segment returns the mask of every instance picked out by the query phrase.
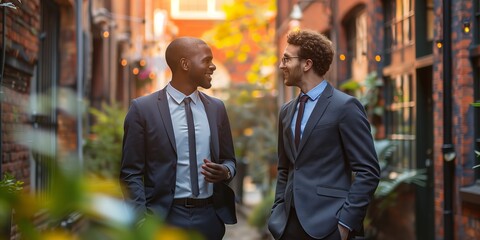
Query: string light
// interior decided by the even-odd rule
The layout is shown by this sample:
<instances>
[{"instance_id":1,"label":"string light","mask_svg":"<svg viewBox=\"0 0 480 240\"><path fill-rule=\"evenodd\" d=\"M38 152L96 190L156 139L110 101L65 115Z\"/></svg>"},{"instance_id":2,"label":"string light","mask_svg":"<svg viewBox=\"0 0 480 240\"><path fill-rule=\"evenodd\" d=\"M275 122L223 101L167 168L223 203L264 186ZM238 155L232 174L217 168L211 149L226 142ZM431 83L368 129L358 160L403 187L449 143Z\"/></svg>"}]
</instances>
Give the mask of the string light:
<instances>
[{"instance_id":1,"label":"string light","mask_svg":"<svg viewBox=\"0 0 480 240\"><path fill-rule=\"evenodd\" d=\"M139 69L135 67L132 71L134 75L137 75L139 73Z\"/></svg>"},{"instance_id":2,"label":"string light","mask_svg":"<svg viewBox=\"0 0 480 240\"><path fill-rule=\"evenodd\" d=\"M375 60L376 62L380 62L382 58L381 59L381 55L377 54L376 56L375 54Z\"/></svg>"},{"instance_id":3,"label":"string light","mask_svg":"<svg viewBox=\"0 0 480 240\"><path fill-rule=\"evenodd\" d=\"M104 31L102 34L102 35L104 38L108 38L110 34L109 31Z\"/></svg>"},{"instance_id":4,"label":"string light","mask_svg":"<svg viewBox=\"0 0 480 240\"><path fill-rule=\"evenodd\" d=\"M341 61L345 61L346 59L346 58L345 54L341 54L340 53L339 58Z\"/></svg>"},{"instance_id":5,"label":"string light","mask_svg":"<svg viewBox=\"0 0 480 240\"><path fill-rule=\"evenodd\" d=\"M120 63L121 63L121 66L125 67L128 63L129 62L125 59L122 59Z\"/></svg>"},{"instance_id":6,"label":"string light","mask_svg":"<svg viewBox=\"0 0 480 240\"><path fill-rule=\"evenodd\" d=\"M150 72L149 74L149 78L151 79L155 79L156 75L154 72Z\"/></svg>"}]
</instances>

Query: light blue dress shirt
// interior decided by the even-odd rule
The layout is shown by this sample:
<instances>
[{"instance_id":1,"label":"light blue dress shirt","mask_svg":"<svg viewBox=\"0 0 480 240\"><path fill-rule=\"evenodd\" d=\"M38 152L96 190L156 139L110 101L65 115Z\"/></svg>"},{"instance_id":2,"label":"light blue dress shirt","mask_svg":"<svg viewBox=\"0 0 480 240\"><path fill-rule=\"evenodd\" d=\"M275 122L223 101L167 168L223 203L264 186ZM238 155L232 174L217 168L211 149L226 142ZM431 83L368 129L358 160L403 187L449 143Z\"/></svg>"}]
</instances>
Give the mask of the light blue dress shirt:
<instances>
[{"instance_id":1,"label":"light blue dress shirt","mask_svg":"<svg viewBox=\"0 0 480 240\"><path fill-rule=\"evenodd\" d=\"M187 96L169 84L166 87L169 108L174 131L177 152L176 185L174 198L178 198L193 197L191 189L189 162L188 130L186 117L184 100ZM213 192L213 184L205 181L205 177L200 173L203 163L203 159L207 159L211 160L210 145L210 128L204 106L199 96L198 90L189 95L192 100L191 106L195 127L197 158L198 180L200 192L198 198L206 198L212 196Z\"/></svg>"},{"instance_id":2,"label":"light blue dress shirt","mask_svg":"<svg viewBox=\"0 0 480 240\"><path fill-rule=\"evenodd\" d=\"M327 84L326 80L324 80L308 92L305 94L309 96L308 100L305 104L304 114L301 123L301 137L303 136L303 132L306 125L310 116L312 113L314 108L317 103L320 96L323 92L327 85ZM291 123L291 128L292 134L295 138L295 125L298 113L299 103L298 101L297 105L296 110ZM301 96L305 95L301 92Z\"/></svg>"}]
</instances>

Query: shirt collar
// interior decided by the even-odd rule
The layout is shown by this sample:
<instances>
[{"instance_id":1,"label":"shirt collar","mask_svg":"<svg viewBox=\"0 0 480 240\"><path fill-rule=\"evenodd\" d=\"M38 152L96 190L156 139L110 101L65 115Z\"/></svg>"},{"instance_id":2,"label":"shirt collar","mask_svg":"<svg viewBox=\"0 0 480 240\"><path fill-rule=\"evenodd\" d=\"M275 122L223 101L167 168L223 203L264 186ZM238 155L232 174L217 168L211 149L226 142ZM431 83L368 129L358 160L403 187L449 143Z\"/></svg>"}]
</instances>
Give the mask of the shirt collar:
<instances>
[{"instance_id":1,"label":"shirt collar","mask_svg":"<svg viewBox=\"0 0 480 240\"><path fill-rule=\"evenodd\" d=\"M181 92L176 89L169 83L166 88L167 93L168 93L173 100L178 104L180 104L187 96ZM189 97L191 98L193 103L196 104L200 99L198 90L195 90L193 93L188 96Z\"/></svg>"},{"instance_id":2,"label":"shirt collar","mask_svg":"<svg viewBox=\"0 0 480 240\"><path fill-rule=\"evenodd\" d=\"M312 101L316 101L323 92L327 85L327 82L324 80L308 92L306 93ZM302 96L304 95L302 92L300 96Z\"/></svg>"}]
</instances>

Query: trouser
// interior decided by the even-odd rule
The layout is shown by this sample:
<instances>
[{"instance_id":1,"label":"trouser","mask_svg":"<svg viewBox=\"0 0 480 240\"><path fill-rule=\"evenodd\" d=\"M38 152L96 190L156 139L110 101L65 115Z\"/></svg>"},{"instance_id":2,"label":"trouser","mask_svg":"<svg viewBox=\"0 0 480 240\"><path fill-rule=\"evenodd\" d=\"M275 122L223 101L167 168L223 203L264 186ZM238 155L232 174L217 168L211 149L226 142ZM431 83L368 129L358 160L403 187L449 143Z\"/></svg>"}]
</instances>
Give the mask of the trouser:
<instances>
[{"instance_id":1,"label":"trouser","mask_svg":"<svg viewBox=\"0 0 480 240\"><path fill-rule=\"evenodd\" d=\"M321 240L319 239L313 238L305 232L298 219L298 217L296 213L295 208L292 207L290 211L289 217L283 234L280 239L281 240L294 240L298 239L307 240ZM321 239L322 240L340 240L341 238L340 233L338 229L334 229L336 230L326 237Z\"/></svg>"},{"instance_id":2,"label":"trouser","mask_svg":"<svg viewBox=\"0 0 480 240\"><path fill-rule=\"evenodd\" d=\"M225 233L225 226L223 222L219 218L216 214L214 208L212 204L202 207L187 207L180 205L173 204L168 215L166 219L167 224L181 228L187 230L191 230L195 231L199 233L207 240L221 240Z\"/></svg>"}]
</instances>

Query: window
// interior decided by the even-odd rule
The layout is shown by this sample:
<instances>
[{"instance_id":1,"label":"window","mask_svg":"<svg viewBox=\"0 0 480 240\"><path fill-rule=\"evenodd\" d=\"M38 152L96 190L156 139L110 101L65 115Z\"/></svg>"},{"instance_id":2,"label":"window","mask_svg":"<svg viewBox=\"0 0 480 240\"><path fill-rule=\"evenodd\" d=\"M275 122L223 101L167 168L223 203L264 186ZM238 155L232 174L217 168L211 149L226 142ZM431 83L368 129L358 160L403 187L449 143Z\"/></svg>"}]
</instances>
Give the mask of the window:
<instances>
[{"instance_id":1,"label":"window","mask_svg":"<svg viewBox=\"0 0 480 240\"><path fill-rule=\"evenodd\" d=\"M347 61L348 67L347 74L347 78L358 80L363 80L366 76L368 71L367 50L367 16L366 11L364 6L358 11L357 11L349 20L345 22L345 26L347 34Z\"/></svg>"},{"instance_id":2,"label":"window","mask_svg":"<svg viewBox=\"0 0 480 240\"><path fill-rule=\"evenodd\" d=\"M427 0L426 3L426 27L427 41L432 42L433 42L434 34L434 17L435 19L434 12L434 5L433 0Z\"/></svg>"},{"instance_id":3,"label":"window","mask_svg":"<svg viewBox=\"0 0 480 240\"><path fill-rule=\"evenodd\" d=\"M434 29L434 21L435 17L434 12L434 5L433 0L427 0L425 1L420 1L416 3L415 16L415 39L416 57L418 58L429 55L433 54Z\"/></svg>"},{"instance_id":4,"label":"window","mask_svg":"<svg viewBox=\"0 0 480 240\"><path fill-rule=\"evenodd\" d=\"M55 172L54 164L57 158L58 142L57 143L58 126L58 116L56 111L58 104L58 98L56 86L58 86L59 64L58 54L60 23L59 24L60 15L59 6L51 0L48 1L42 1L41 8L41 28L45 35L45 39L40 42L36 78L32 84L31 92L32 96L43 96L38 98L32 98L32 124L35 134L42 134L32 138L32 145L41 146L41 151L32 148L32 153L31 186L42 198L46 196L45 194L51 190L51 180Z\"/></svg>"},{"instance_id":5,"label":"window","mask_svg":"<svg viewBox=\"0 0 480 240\"><path fill-rule=\"evenodd\" d=\"M416 139L415 134L415 98L414 94L415 92L412 75L407 74L386 79L385 92L386 96L386 110L385 114L386 124L386 130L387 138L393 142L395 146L395 150L392 152L391 161L389 165L397 169L412 169L416 168L416 154L415 143Z\"/></svg>"},{"instance_id":6,"label":"window","mask_svg":"<svg viewBox=\"0 0 480 240\"><path fill-rule=\"evenodd\" d=\"M171 12L172 18L177 19L224 19L225 17L222 8L223 5L231 2L231 0L171 0Z\"/></svg>"},{"instance_id":7,"label":"window","mask_svg":"<svg viewBox=\"0 0 480 240\"><path fill-rule=\"evenodd\" d=\"M405 47L405 46L413 44L413 35L414 13L414 9L413 0L403 0L389 1L384 1L385 19L384 25L385 31L385 51L388 58L392 51Z\"/></svg>"}]
</instances>

